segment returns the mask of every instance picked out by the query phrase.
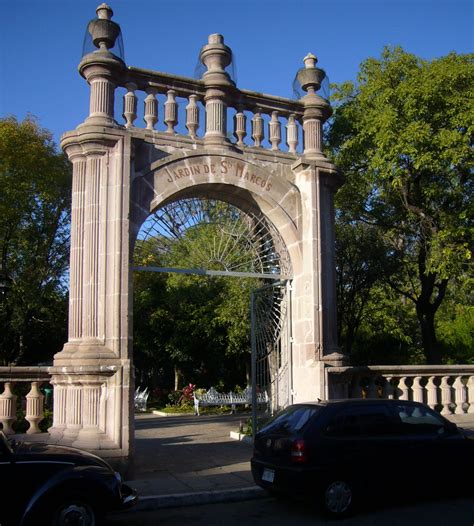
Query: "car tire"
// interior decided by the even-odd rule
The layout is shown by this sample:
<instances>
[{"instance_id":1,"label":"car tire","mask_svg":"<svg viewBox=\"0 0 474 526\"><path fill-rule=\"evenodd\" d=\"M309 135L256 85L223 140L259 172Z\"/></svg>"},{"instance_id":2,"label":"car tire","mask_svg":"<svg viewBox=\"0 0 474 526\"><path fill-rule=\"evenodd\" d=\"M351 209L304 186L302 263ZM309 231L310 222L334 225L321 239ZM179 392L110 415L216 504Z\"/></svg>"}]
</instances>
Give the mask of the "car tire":
<instances>
[{"instance_id":1,"label":"car tire","mask_svg":"<svg viewBox=\"0 0 474 526\"><path fill-rule=\"evenodd\" d=\"M347 516L352 512L354 504L354 494L352 485L346 478L334 478L324 484L322 494L322 504L324 512L331 518L341 518Z\"/></svg>"},{"instance_id":2,"label":"car tire","mask_svg":"<svg viewBox=\"0 0 474 526\"><path fill-rule=\"evenodd\" d=\"M98 505L83 495L78 494L74 495L63 496L55 500L51 509L51 526L67 526L71 525L92 526L101 526L104 521L104 512L100 509Z\"/></svg>"}]
</instances>

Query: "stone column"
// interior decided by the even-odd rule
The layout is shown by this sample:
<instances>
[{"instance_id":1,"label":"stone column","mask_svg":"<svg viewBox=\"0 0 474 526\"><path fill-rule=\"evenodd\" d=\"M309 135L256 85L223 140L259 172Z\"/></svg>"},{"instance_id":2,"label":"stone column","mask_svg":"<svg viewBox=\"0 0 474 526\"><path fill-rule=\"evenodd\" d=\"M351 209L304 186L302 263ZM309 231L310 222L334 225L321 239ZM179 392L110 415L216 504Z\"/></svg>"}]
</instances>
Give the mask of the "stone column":
<instances>
[{"instance_id":1,"label":"stone column","mask_svg":"<svg viewBox=\"0 0 474 526\"><path fill-rule=\"evenodd\" d=\"M294 357L295 361L294 370L295 381L296 401L327 397L326 376L324 372L325 365L345 365L347 360L341 353L337 343L337 316L335 270L333 193L341 181L333 165L315 161L299 161L292 167L295 174L295 183L301 193L302 210L301 233L301 241L303 268L301 274L295 277L294 288L294 317L296 321L294 328Z\"/></svg>"},{"instance_id":2,"label":"stone column","mask_svg":"<svg viewBox=\"0 0 474 526\"><path fill-rule=\"evenodd\" d=\"M225 69L231 62L232 54L230 49L224 43L223 35L218 34L214 34L209 36L207 45L202 48L200 54L200 60L207 67L207 71L203 74L203 78L206 88L206 93L204 99L206 114L206 128L204 140L205 146L209 148L218 148L227 147L231 144L227 137L227 106L226 99L228 90L235 86Z\"/></svg>"},{"instance_id":3,"label":"stone column","mask_svg":"<svg viewBox=\"0 0 474 526\"><path fill-rule=\"evenodd\" d=\"M336 190L342 181L335 167L325 157L322 151L321 132L323 122L331 115L332 111L328 101L316 94L325 75L324 71L316 68L317 58L309 53L304 59L305 67L298 72L297 78L306 94L300 99L304 107L303 121L304 155L292 168L295 175L295 183L301 194L301 246L303 266L301 274L295 277L294 290L294 301L296 310L294 332L294 356L295 400L300 401L319 398L324 399L332 392L327 384L329 375L325 374L325 367L345 365L348 360L341 353L337 343L337 315L335 269L335 244L334 223L335 219L333 197Z\"/></svg>"},{"instance_id":4,"label":"stone column","mask_svg":"<svg viewBox=\"0 0 474 526\"><path fill-rule=\"evenodd\" d=\"M130 275L129 270L129 200L131 139L127 132L113 127L97 129L96 125L84 125L63 137L62 147L73 162L73 196L70 281L71 285L70 310L72 316L68 341L61 352L55 355L52 382L55 388L54 424L50 432L55 438L91 451L107 450L107 456L126 459L130 452L133 427L130 399L133 393L133 380L127 377L131 373L128 323Z\"/></svg>"}]
</instances>

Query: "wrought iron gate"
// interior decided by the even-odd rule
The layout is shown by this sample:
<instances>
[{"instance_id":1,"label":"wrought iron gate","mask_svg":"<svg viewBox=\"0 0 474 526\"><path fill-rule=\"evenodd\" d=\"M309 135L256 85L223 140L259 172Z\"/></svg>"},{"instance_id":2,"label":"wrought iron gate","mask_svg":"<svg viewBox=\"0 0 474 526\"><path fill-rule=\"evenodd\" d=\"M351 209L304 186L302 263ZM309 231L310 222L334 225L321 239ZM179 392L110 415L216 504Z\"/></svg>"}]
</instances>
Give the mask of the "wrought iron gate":
<instances>
[{"instance_id":1,"label":"wrought iron gate","mask_svg":"<svg viewBox=\"0 0 474 526\"><path fill-rule=\"evenodd\" d=\"M255 435L260 424L277 411L292 403L292 382L291 293L291 283L289 279L269 284L253 291L251 295L251 333L252 355L252 428Z\"/></svg>"}]
</instances>

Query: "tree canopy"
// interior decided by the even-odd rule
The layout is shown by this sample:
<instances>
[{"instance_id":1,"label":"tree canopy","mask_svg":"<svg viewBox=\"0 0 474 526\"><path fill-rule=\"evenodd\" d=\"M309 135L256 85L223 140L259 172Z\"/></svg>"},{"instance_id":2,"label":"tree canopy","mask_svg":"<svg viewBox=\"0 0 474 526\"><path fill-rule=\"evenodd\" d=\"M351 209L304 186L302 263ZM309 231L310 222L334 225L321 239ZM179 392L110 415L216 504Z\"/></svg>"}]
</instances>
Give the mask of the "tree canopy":
<instances>
[{"instance_id":1,"label":"tree canopy","mask_svg":"<svg viewBox=\"0 0 474 526\"><path fill-rule=\"evenodd\" d=\"M51 359L53 353L59 351L67 337L67 315L66 276L69 253L69 219L71 184L70 166L65 156L57 151L49 132L41 128L31 116L20 123L12 117L0 119L0 232L0 255L3 272L7 274L11 286L0 302L0 363L6 364L33 363Z\"/></svg>"},{"instance_id":2,"label":"tree canopy","mask_svg":"<svg viewBox=\"0 0 474 526\"><path fill-rule=\"evenodd\" d=\"M454 53L432 61L423 60L398 48L385 48L380 59L370 58L361 65L357 84L348 82L335 87L335 114L328 133L329 146L332 156L346 178L346 182L337 195L339 219L347 225L366 224L376 228L387 247L383 256L383 281L401 296L413 303L420 329L422 347L427 363L440 363L442 358L435 331L435 315L445 297L449 281L471 271L473 211L472 142L474 129L473 100L474 80L473 55L458 55Z\"/></svg>"}]
</instances>

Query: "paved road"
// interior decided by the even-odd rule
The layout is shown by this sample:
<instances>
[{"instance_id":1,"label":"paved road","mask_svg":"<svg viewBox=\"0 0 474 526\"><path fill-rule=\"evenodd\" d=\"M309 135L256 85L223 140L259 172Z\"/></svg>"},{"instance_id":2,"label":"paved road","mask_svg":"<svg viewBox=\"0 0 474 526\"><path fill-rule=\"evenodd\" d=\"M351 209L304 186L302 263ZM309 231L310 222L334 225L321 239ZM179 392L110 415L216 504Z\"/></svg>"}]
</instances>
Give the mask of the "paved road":
<instances>
[{"instance_id":1,"label":"paved road","mask_svg":"<svg viewBox=\"0 0 474 526\"><path fill-rule=\"evenodd\" d=\"M146 512L129 512L109 518L107 526L154 526L158 524L162 526L246 526L310 526L337 524L344 526L474 526L474 499L454 499L442 501L429 501L418 504L406 504L395 507L390 505L373 511L362 510L356 516L337 522L324 518L321 513L299 503L288 501L276 501L273 497L250 501L163 509Z\"/></svg>"}]
</instances>

